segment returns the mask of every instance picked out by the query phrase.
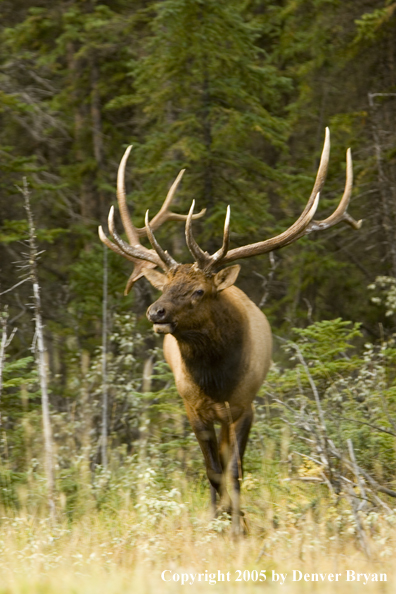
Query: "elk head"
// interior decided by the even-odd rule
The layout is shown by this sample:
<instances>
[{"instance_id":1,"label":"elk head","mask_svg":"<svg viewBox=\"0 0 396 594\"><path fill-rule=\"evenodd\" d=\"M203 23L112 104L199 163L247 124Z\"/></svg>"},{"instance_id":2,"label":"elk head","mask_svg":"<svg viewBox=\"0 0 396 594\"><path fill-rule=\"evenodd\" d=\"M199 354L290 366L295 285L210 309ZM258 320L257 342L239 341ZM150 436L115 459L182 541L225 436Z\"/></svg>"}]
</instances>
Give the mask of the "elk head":
<instances>
[{"instance_id":1,"label":"elk head","mask_svg":"<svg viewBox=\"0 0 396 594\"><path fill-rule=\"evenodd\" d=\"M215 309L214 305L220 292L234 284L237 278L240 268L239 264L226 268L212 275L207 274L193 265L179 265L169 271L167 275L162 274L154 270L147 269L144 274L154 287L162 291L162 296L148 308L147 315L157 333L171 333L181 337L207 325Z\"/></svg>"},{"instance_id":2,"label":"elk head","mask_svg":"<svg viewBox=\"0 0 396 594\"><path fill-rule=\"evenodd\" d=\"M215 254L211 255L201 249L195 240L192 231L192 220L202 216L205 210L194 216L194 200L188 216L171 213L169 208L184 171L182 170L171 187L161 209L150 223L147 210L144 228L139 229L135 228L129 216L125 196L125 166L131 147L127 149L120 164L117 179L117 195L121 217L126 234L129 240L129 245L117 234L114 224L114 207L110 210L108 222L109 230L114 242L110 241L99 226L99 238L111 249L134 263L135 267L126 287L126 295L135 281L143 275L150 281L152 285L164 293L148 310L147 314L157 333L174 333L199 322L208 309L204 306L210 302L215 302L221 292L236 281L240 267L234 266L218 271L220 267L237 260L269 252L283 247L312 232L327 229L341 222L346 223L358 230L363 222L354 220L347 212L352 189L353 178L351 152L347 151L346 181L343 195L335 211L327 218L321 221L313 220L328 168L330 145L330 133L326 127L326 135L320 163L313 189L306 205L300 216L287 230L275 237L266 240L229 250L230 207L227 208L222 246ZM183 265L176 262L169 253L162 249L154 235L154 231L167 220L186 220L186 243L195 261L193 265ZM140 245L139 238L147 234L152 250ZM164 273L154 270L157 266L163 269Z\"/></svg>"}]
</instances>

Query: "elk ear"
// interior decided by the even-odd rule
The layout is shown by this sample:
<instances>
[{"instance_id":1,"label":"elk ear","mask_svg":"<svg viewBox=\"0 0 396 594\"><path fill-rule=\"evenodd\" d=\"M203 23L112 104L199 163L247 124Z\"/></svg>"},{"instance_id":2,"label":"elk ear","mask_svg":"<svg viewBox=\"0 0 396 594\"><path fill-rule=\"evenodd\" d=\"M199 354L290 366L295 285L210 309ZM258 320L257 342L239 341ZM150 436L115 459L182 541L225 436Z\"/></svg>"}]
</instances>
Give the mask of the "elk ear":
<instances>
[{"instance_id":1,"label":"elk ear","mask_svg":"<svg viewBox=\"0 0 396 594\"><path fill-rule=\"evenodd\" d=\"M229 267L222 270L217 273L214 278L214 283L217 291L221 291L233 285L237 278L240 271L240 265L236 265Z\"/></svg>"},{"instance_id":2,"label":"elk ear","mask_svg":"<svg viewBox=\"0 0 396 594\"><path fill-rule=\"evenodd\" d=\"M157 289L162 291L165 284L167 278L165 274L159 272L159 271L153 269L143 268L142 273L149 282Z\"/></svg>"}]
</instances>

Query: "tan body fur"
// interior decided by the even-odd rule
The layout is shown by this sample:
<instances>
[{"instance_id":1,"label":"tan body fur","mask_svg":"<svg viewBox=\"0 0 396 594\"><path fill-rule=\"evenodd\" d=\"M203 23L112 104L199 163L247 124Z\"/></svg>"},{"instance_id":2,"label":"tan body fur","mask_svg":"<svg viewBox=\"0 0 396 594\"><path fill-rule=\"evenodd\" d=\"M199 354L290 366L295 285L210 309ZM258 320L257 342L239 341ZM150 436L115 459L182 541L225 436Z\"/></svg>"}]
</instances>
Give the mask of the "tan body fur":
<instances>
[{"instance_id":1,"label":"tan body fur","mask_svg":"<svg viewBox=\"0 0 396 594\"><path fill-rule=\"evenodd\" d=\"M116 233L114 222L114 207L110 209L108 224L114 243L108 239L100 226L98 234L105 245L134 263L135 268L127 283L126 294L140 276L145 276L153 286L163 292L162 296L148 308L147 315L157 333L165 334L164 347L165 356L174 374L177 388L184 402L189 420L202 450L211 487L212 503L215 511L217 495L224 510L232 513L233 533L240 531L240 490L243 471L243 457L253 419L253 400L270 366L272 343L270 327L264 315L243 292L233 286L241 266L221 267L240 259L270 252L290 244L313 231L319 231L343 222L356 229L360 229L361 221L355 221L347 212L352 189L353 175L351 153L347 150L346 180L344 193L335 211L324 220L316 221L314 217L328 168L330 145L329 129L326 134L317 176L309 199L299 218L285 231L275 237L229 250L230 232L230 206L226 212L222 247L212 255L202 250L194 238L192 230L192 219L202 217L204 211L194 216L194 200L187 216L171 213L170 205L183 174L183 169L172 185L160 210L150 222L147 210L144 229L136 228L129 217L125 189L125 166L131 147L126 150L119 167L117 179L117 196L122 220L129 244ZM153 232L167 220L186 220L186 242L195 264L180 264L158 244ZM227 492L224 480L229 469L232 480L232 498ZM140 244L139 238L147 235L153 249L149 249ZM221 426L219 445L214 425L217 421ZM165 274L158 272L155 267L161 267Z\"/></svg>"},{"instance_id":2,"label":"tan body fur","mask_svg":"<svg viewBox=\"0 0 396 594\"><path fill-rule=\"evenodd\" d=\"M174 374L177 390L184 401L189 419L194 416L210 422L229 423L230 414L233 422L237 421L247 408L251 408L252 402L265 377L271 363L272 343L271 329L266 317L252 301L239 289L233 286L220 293L219 299L227 303L227 307L235 308L242 314L243 324L239 329L245 336L244 342L247 346L244 351L240 379L229 401L229 410L221 403L216 403L200 389L194 381L186 368L181 355L177 340L172 334L166 334L164 341L164 355Z\"/></svg>"},{"instance_id":3,"label":"tan body fur","mask_svg":"<svg viewBox=\"0 0 396 594\"><path fill-rule=\"evenodd\" d=\"M220 510L232 514L233 532L238 534L240 527L240 490L243 471L243 457L253 419L253 400L263 381L270 365L272 348L271 330L266 317L244 293L233 285L238 275L240 267L236 266L224 269L217 273L208 275L190 265L180 265L169 272L166 276L151 270L145 273L152 284L163 291L163 295L148 308L148 316L157 332L166 334L164 341L164 355L174 374L177 389L184 402L188 418L202 450L211 487L213 513L217 511L216 498L220 497ZM231 498L226 487L226 477L229 469L232 480ZM220 423L221 427L219 441L214 428L214 423Z\"/></svg>"}]
</instances>

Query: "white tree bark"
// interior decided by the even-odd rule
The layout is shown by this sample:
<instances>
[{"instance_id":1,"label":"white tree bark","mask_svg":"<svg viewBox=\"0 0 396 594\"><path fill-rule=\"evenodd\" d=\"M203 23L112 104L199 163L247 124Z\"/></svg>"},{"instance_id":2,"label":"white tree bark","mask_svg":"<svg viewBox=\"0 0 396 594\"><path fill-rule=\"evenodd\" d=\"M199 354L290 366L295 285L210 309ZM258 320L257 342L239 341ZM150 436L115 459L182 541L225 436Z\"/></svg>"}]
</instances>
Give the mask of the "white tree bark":
<instances>
[{"instance_id":1,"label":"white tree bark","mask_svg":"<svg viewBox=\"0 0 396 594\"><path fill-rule=\"evenodd\" d=\"M103 291L102 314L102 424L101 447L101 456L102 466L105 470L108 464L107 451L108 421L108 399L107 376L107 312L108 290L108 277L107 254L107 248L104 244L103 269Z\"/></svg>"},{"instance_id":2,"label":"white tree bark","mask_svg":"<svg viewBox=\"0 0 396 594\"><path fill-rule=\"evenodd\" d=\"M40 290L37 272L37 260L38 254L33 217L30 205L30 197L26 178L23 179L23 192L29 227L29 263L30 277L32 282L33 288L35 323L35 329L37 344L37 362L40 385L42 406L42 418L44 438L45 469L47 484L47 493L50 517L54 522L56 513L54 500L55 490L55 476L53 456L53 441L49 405L47 374L46 353L41 312L41 307Z\"/></svg>"},{"instance_id":3,"label":"white tree bark","mask_svg":"<svg viewBox=\"0 0 396 594\"><path fill-rule=\"evenodd\" d=\"M0 350L0 406L1 404L2 395L3 381L3 370L5 359L5 352L7 340L7 319L5 313L1 312L0 315L2 335L1 339ZM1 416L1 408L0 411L0 426L2 421Z\"/></svg>"},{"instance_id":4,"label":"white tree bark","mask_svg":"<svg viewBox=\"0 0 396 594\"><path fill-rule=\"evenodd\" d=\"M0 312L1 339L0 348L0 406L1 406L3 386L3 372L5 364L6 349L12 340L17 330L15 327L8 338L7 333L7 325L8 313L6 308L3 312ZM2 422L1 408L0 411L0 427Z\"/></svg>"}]
</instances>

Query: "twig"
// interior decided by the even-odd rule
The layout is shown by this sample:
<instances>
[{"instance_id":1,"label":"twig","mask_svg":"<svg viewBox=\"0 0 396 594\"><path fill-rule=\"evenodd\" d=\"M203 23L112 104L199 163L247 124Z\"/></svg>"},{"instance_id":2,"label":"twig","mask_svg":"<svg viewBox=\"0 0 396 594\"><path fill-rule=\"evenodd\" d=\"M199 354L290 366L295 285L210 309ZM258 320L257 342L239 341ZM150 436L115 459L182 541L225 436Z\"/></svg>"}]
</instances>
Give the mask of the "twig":
<instances>
[{"instance_id":1,"label":"twig","mask_svg":"<svg viewBox=\"0 0 396 594\"><path fill-rule=\"evenodd\" d=\"M352 440L347 438L347 442L349 454L357 481L358 483L360 492L364 500L366 497L363 481L361 479L358 468L354 452ZM361 505L358 509L359 512L361 510L359 509L364 509L365 504L363 501Z\"/></svg>"},{"instance_id":2,"label":"twig","mask_svg":"<svg viewBox=\"0 0 396 594\"><path fill-rule=\"evenodd\" d=\"M321 465L320 461L312 457L300 452L296 451L293 451L290 453L295 454L296 454L302 457L304 457L312 461L316 464Z\"/></svg>"},{"instance_id":3,"label":"twig","mask_svg":"<svg viewBox=\"0 0 396 594\"><path fill-rule=\"evenodd\" d=\"M12 287L0 293L0 297L1 296L9 292L10 292L16 288L29 280L30 280L29 277L22 280L16 284Z\"/></svg>"},{"instance_id":4,"label":"twig","mask_svg":"<svg viewBox=\"0 0 396 594\"><path fill-rule=\"evenodd\" d=\"M344 420L362 425L365 425L370 427L380 432L382 432L393 436L396 437L396 433L385 429L386 428L380 427L379 427L370 423L354 419L341 416L332 416L331 418L335 420L339 419Z\"/></svg>"},{"instance_id":5,"label":"twig","mask_svg":"<svg viewBox=\"0 0 396 594\"><path fill-rule=\"evenodd\" d=\"M357 466L359 473L366 479L370 482L370 483L377 491L382 492L392 497L396 498L396 492L386 487L381 486L378 482L374 479L363 469L359 466ZM332 448L331 453L337 458L341 461L353 472L354 470L350 462L343 457L334 446L332 443Z\"/></svg>"},{"instance_id":6,"label":"twig","mask_svg":"<svg viewBox=\"0 0 396 594\"><path fill-rule=\"evenodd\" d=\"M393 514L393 510L383 501L379 498L373 490L368 487L368 489L373 497L379 505L381 505L389 514Z\"/></svg>"},{"instance_id":7,"label":"twig","mask_svg":"<svg viewBox=\"0 0 396 594\"><path fill-rule=\"evenodd\" d=\"M389 422L392 426L395 431L396 431L396 424L390 415L389 412L387 403L381 389L380 394L380 395L383 407L387 418Z\"/></svg>"},{"instance_id":8,"label":"twig","mask_svg":"<svg viewBox=\"0 0 396 594\"><path fill-rule=\"evenodd\" d=\"M322 408L318 391L312 377L307 364L297 344L293 343L293 347L296 349L297 355L300 361L303 366L309 381L315 400L317 406L318 412L322 427L322 430L326 431L326 427L324 418L324 414Z\"/></svg>"},{"instance_id":9,"label":"twig","mask_svg":"<svg viewBox=\"0 0 396 594\"><path fill-rule=\"evenodd\" d=\"M323 477L324 481L329 489L329 490L334 497L336 497L336 494L333 487L331 483L326 476L324 472L322 472L321 475Z\"/></svg>"},{"instance_id":10,"label":"twig","mask_svg":"<svg viewBox=\"0 0 396 594\"><path fill-rule=\"evenodd\" d=\"M352 489L350 485L346 482L347 495L350 501L356 525L358 536L359 541L362 549L367 558L371 559L371 553L370 549L365 532L358 513L358 509L356 505L356 499Z\"/></svg>"},{"instance_id":11,"label":"twig","mask_svg":"<svg viewBox=\"0 0 396 594\"><path fill-rule=\"evenodd\" d=\"M255 272L256 275L263 279L262 288L263 286L264 291L263 295L258 305L259 308L263 308L268 299L270 293L270 289L276 269L279 263L279 260L277 260L272 250L269 254L269 259L271 267L267 278L264 277Z\"/></svg>"},{"instance_id":12,"label":"twig","mask_svg":"<svg viewBox=\"0 0 396 594\"><path fill-rule=\"evenodd\" d=\"M293 481L312 482L318 482L322 483L324 482L323 477L315 476L295 476L297 477L284 478L281 480L285 482L288 481Z\"/></svg>"}]
</instances>

